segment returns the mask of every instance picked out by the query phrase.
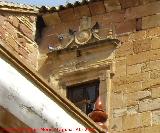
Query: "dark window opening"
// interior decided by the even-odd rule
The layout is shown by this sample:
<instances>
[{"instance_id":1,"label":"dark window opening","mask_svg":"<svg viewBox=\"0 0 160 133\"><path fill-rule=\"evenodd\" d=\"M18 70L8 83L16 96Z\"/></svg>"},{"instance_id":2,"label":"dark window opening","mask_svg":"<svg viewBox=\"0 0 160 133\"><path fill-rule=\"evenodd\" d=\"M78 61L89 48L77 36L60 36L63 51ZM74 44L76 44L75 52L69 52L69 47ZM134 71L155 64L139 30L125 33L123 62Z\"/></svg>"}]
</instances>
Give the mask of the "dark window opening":
<instances>
[{"instance_id":1,"label":"dark window opening","mask_svg":"<svg viewBox=\"0 0 160 133\"><path fill-rule=\"evenodd\" d=\"M36 27L36 31L35 40L38 44L40 38L42 37L42 32L45 27L46 26L44 21L41 15L39 16L37 16Z\"/></svg>"},{"instance_id":2,"label":"dark window opening","mask_svg":"<svg viewBox=\"0 0 160 133\"><path fill-rule=\"evenodd\" d=\"M142 18L137 18L136 21L136 31L138 31L142 30Z\"/></svg>"},{"instance_id":3,"label":"dark window opening","mask_svg":"<svg viewBox=\"0 0 160 133\"><path fill-rule=\"evenodd\" d=\"M79 108L85 113L88 114L91 112L92 112L93 108L94 108L94 104L99 95L99 80L95 80L93 81L92 81L84 83L77 85L67 87L67 98L71 101Z\"/></svg>"}]
</instances>

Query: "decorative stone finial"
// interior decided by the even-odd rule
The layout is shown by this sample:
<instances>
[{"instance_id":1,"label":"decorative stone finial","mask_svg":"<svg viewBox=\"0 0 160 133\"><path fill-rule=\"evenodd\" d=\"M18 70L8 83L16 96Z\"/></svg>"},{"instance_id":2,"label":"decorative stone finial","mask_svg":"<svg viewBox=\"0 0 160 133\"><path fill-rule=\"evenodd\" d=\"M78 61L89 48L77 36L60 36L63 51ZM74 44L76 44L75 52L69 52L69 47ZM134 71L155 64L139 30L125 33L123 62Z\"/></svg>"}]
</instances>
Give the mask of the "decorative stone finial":
<instances>
[{"instance_id":1,"label":"decorative stone finial","mask_svg":"<svg viewBox=\"0 0 160 133\"><path fill-rule=\"evenodd\" d=\"M108 130L107 129L107 125L106 127L105 123L107 120L108 116L106 112L104 112L103 105L102 101L101 101L100 97L98 97L95 104L93 111L90 113L89 112L89 117L100 126L104 129Z\"/></svg>"}]
</instances>

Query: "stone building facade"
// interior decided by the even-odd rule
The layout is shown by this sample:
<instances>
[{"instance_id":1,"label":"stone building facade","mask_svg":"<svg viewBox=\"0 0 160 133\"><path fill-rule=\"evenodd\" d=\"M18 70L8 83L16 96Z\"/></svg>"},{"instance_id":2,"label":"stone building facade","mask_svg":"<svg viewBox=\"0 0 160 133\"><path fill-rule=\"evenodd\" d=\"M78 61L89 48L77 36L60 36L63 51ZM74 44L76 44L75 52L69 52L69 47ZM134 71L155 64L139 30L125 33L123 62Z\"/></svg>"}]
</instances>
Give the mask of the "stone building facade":
<instances>
[{"instance_id":1,"label":"stone building facade","mask_svg":"<svg viewBox=\"0 0 160 133\"><path fill-rule=\"evenodd\" d=\"M21 60L27 63L47 80L50 85L54 86L57 91L63 96L67 96L67 87L88 82L88 81L99 80L99 94L103 100L105 109L108 113L108 120L107 124L110 133L160 133L160 37L160 14L160 0L96 0L94 1L80 3L76 2L75 5L68 4L66 7L61 6L59 9L53 8L48 9L44 7L40 9L40 13L32 8L22 13L18 12L6 11L6 9L1 13L0 26L0 39L8 45L4 46L10 48L14 54L18 54ZM41 23L41 34L37 36L35 42L36 29L36 20L39 21L37 24ZM96 27L98 38L96 38L90 30L93 29L97 22L99 27ZM77 43L76 39L81 32L85 31L80 38ZM109 36L109 31L112 30L112 36ZM23 7L18 7L19 11ZM92 38L89 38L91 33ZM3 5L4 7L9 5Z\"/></svg>"}]
</instances>

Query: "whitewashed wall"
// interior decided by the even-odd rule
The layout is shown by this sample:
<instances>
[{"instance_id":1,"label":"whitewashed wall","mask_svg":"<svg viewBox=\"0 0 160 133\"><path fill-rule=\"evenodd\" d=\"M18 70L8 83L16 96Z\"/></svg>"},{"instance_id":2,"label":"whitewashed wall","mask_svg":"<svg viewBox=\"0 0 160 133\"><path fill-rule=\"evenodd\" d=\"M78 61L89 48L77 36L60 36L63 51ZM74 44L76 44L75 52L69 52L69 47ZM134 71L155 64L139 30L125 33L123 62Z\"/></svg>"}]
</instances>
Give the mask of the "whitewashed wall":
<instances>
[{"instance_id":1,"label":"whitewashed wall","mask_svg":"<svg viewBox=\"0 0 160 133\"><path fill-rule=\"evenodd\" d=\"M43 132L39 129L43 127L50 128L59 128L59 130L67 128L66 129L65 133L71 133L80 132L80 131L75 129L79 128L81 130L81 133L86 133L90 131L85 131L86 128L73 118L58 105L48 97L22 75L14 68L9 64L1 58L0 59L0 105L4 107L5 108L19 119L30 127L33 128L38 128L36 132ZM71 129L73 131L70 131L67 129Z\"/></svg>"}]
</instances>

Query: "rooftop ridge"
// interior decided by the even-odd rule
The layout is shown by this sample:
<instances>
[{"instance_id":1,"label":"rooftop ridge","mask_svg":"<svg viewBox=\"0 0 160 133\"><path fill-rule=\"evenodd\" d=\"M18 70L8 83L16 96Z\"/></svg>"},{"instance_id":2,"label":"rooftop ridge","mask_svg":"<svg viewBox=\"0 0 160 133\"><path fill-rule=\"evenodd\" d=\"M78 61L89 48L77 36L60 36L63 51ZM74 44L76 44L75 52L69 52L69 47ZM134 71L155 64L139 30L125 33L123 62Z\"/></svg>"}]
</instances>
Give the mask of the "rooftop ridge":
<instances>
[{"instance_id":1,"label":"rooftop ridge","mask_svg":"<svg viewBox=\"0 0 160 133\"><path fill-rule=\"evenodd\" d=\"M64 5L54 6L41 6L40 11L41 12L45 12L43 13L48 12L57 12L61 10L66 10L64 9L72 8L80 6L86 5L90 3L101 1L105 1L103 0L85 0L79 1L77 0L73 3L71 3L69 2Z\"/></svg>"},{"instance_id":2,"label":"rooftop ridge","mask_svg":"<svg viewBox=\"0 0 160 133\"><path fill-rule=\"evenodd\" d=\"M30 5L17 3L4 1L0 1L0 10L5 11L18 12L29 13L33 14L37 14L39 10L39 7Z\"/></svg>"}]
</instances>

